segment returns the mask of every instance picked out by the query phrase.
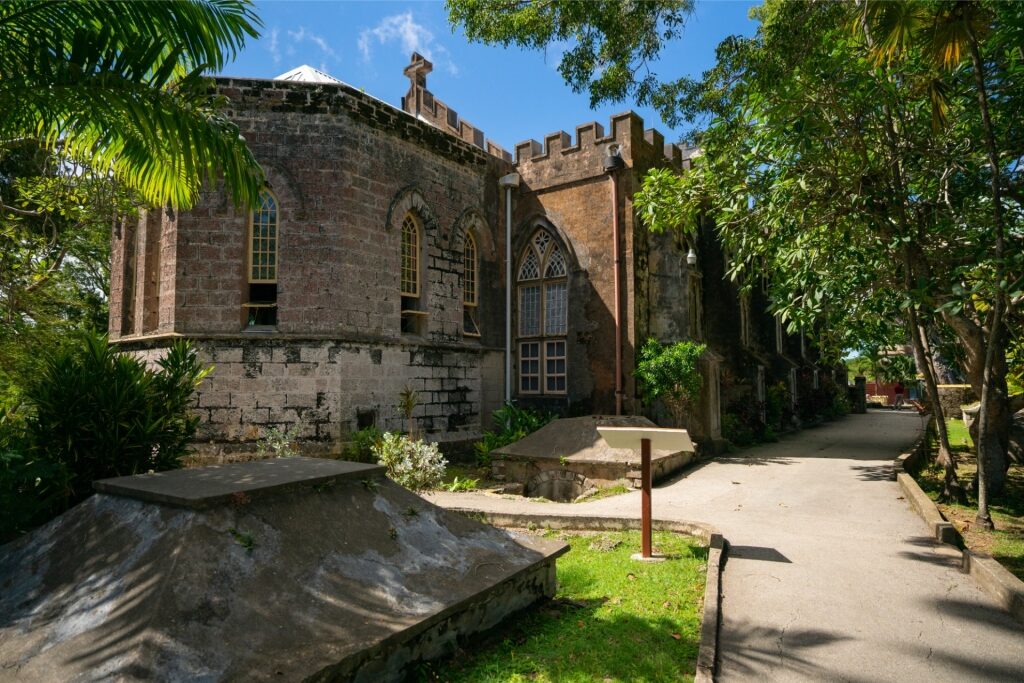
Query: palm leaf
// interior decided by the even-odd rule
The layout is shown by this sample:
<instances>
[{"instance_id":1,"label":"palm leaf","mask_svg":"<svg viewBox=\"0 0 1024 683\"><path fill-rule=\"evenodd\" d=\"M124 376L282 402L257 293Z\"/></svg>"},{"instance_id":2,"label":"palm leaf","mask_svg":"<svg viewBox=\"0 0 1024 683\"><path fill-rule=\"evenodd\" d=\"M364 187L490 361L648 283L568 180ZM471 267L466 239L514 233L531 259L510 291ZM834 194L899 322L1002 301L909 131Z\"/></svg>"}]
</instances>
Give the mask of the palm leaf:
<instances>
[{"instance_id":1,"label":"palm leaf","mask_svg":"<svg viewBox=\"0 0 1024 683\"><path fill-rule=\"evenodd\" d=\"M181 0L177 2L37 2L12 0L0 4L0 143L32 136L95 169L108 171L153 204L186 208L196 203L202 181L222 178L236 204L253 205L262 186L262 172L235 126L217 112L222 101L213 95L203 71L220 68L238 52L247 36L255 36L256 19L245 0Z\"/></svg>"}]
</instances>

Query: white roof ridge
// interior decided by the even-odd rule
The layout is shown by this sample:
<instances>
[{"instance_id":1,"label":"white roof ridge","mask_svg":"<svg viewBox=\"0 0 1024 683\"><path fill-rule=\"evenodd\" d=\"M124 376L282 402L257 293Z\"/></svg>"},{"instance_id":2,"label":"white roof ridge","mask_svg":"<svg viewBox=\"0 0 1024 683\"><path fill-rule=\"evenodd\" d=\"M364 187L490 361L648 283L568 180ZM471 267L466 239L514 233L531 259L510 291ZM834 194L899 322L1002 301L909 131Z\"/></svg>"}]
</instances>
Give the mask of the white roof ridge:
<instances>
[{"instance_id":1,"label":"white roof ridge","mask_svg":"<svg viewBox=\"0 0 1024 683\"><path fill-rule=\"evenodd\" d=\"M344 84L341 80L321 70L306 64L304 64L277 76L273 80L323 83Z\"/></svg>"}]
</instances>

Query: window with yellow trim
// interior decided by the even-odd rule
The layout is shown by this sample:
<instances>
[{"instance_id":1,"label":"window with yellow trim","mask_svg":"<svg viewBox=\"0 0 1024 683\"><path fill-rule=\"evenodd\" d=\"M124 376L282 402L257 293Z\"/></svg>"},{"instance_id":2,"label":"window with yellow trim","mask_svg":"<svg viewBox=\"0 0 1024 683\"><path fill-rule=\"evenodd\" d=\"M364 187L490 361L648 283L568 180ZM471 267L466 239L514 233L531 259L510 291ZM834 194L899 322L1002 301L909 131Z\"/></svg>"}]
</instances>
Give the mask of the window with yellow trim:
<instances>
[{"instance_id":1,"label":"window with yellow trim","mask_svg":"<svg viewBox=\"0 0 1024 683\"><path fill-rule=\"evenodd\" d=\"M279 208L277 198L269 191L264 189L259 198L259 206L250 213L248 241L247 277L249 286L246 318L248 326L271 326L277 324L278 265L279 237L278 226Z\"/></svg>"},{"instance_id":2,"label":"window with yellow trim","mask_svg":"<svg viewBox=\"0 0 1024 683\"><path fill-rule=\"evenodd\" d=\"M464 269L463 274L463 302L464 316L463 333L468 336L480 336L478 313L478 278L479 270L478 251L475 239L471 233L467 232L464 245L463 258Z\"/></svg>"},{"instance_id":3,"label":"window with yellow trim","mask_svg":"<svg viewBox=\"0 0 1024 683\"><path fill-rule=\"evenodd\" d=\"M426 315L423 293L421 268L422 264L422 227L419 219L410 211L404 217L401 225L400 260L401 326L401 332L411 334L423 334L425 329Z\"/></svg>"},{"instance_id":4,"label":"window with yellow trim","mask_svg":"<svg viewBox=\"0 0 1024 683\"><path fill-rule=\"evenodd\" d=\"M403 297L420 297L420 273L419 268L420 232L418 222L411 213L405 216L402 223L401 244L401 292Z\"/></svg>"}]
</instances>

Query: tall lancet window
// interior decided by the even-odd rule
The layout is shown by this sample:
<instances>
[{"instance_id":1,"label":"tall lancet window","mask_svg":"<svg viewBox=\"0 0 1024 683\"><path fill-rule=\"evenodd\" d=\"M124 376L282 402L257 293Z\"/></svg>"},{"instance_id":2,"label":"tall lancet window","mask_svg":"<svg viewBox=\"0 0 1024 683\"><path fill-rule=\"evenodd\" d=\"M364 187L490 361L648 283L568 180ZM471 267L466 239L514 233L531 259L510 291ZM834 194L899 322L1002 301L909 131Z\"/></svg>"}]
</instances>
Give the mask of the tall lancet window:
<instances>
[{"instance_id":1,"label":"tall lancet window","mask_svg":"<svg viewBox=\"0 0 1024 683\"><path fill-rule=\"evenodd\" d=\"M278 232L278 202L272 193L265 190L260 194L259 207L250 214L248 249L248 276L249 291L248 302L244 305L248 309L247 322L248 326L272 326L277 324Z\"/></svg>"},{"instance_id":2,"label":"tall lancet window","mask_svg":"<svg viewBox=\"0 0 1024 683\"><path fill-rule=\"evenodd\" d=\"M525 394L565 394L567 385L566 344L568 303L568 269L565 255L548 230L539 229L533 236L521 257L517 275L519 378L519 392Z\"/></svg>"}]
</instances>

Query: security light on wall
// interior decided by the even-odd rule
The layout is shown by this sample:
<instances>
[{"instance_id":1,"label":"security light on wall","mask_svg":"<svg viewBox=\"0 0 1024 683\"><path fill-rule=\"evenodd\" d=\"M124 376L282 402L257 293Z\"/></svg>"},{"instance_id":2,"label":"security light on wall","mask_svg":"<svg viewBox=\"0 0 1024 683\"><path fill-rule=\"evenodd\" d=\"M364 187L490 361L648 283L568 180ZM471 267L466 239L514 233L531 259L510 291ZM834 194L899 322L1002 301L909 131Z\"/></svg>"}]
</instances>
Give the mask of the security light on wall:
<instances>
[{"instance_id":1,"label":"security light on wall","mask_svg":"<svg viewBox=\"0 0 1024 683\"><path fill-rule=\"evenodd\" d=\"M689 266L694 266L697 262L697 255L695 251L691 245L686 256L686 261Z\"/></svg>"},{"instance_id":2,"label":"security light on wall","mask_svg":"<svg viewBox=\"0 0 1024 683\"><path fill-rule=\"evenodd\" d=\"M610 143L605 149L606 155L603 161L604 171L611 172L623 168L625 164L621 156L620 146L615 143Z\"/></svg>"}]
</instances>

